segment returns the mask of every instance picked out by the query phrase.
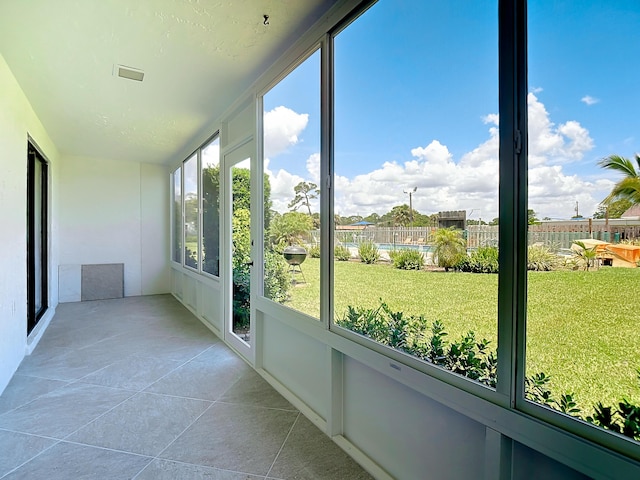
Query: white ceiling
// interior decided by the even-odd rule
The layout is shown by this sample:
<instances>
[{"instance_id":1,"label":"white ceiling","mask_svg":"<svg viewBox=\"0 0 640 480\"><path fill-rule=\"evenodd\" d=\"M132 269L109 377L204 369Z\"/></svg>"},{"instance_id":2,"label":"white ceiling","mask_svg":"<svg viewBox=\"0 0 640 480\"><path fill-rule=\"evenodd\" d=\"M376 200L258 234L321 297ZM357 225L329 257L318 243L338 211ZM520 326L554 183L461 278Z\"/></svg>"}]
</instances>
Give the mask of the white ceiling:
<instances>
[{"instance_id":1,"label":"white ceiling","mask_svg":"<svg viewBox=\"0 0 640 480\"><path fill-rule=\"evenodd\" d=\"M181 160L175 156L198 145L193 144L257 77L265 67L273 62L295 38L308 29L336 1L326 0L0 0L0 51L47 131L62 154L167 164ZM144 70L144 82L122 79L112 73L116 64ZM264 25L263 14L269 14L269 25Z\"/></svg>"}]
</instances>

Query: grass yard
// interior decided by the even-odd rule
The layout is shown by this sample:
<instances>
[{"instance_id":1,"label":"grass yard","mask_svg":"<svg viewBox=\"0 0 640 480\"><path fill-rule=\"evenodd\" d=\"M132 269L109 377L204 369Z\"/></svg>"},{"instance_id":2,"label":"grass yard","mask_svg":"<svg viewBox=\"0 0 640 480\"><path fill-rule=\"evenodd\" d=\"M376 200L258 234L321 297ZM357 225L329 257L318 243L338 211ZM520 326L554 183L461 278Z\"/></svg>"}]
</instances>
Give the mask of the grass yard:
<instances>
[{"instance_id":1,"label":"grass yard","mask_svg":"<svg viewBox=\"0 0 640 480\"><path fill-rule=\"evenodd\" d=\"M640 384L636 370L640 367L640 315L637 298L640 281L640 269L604 268L597 271L529 272L527 335L527 375L543 371L552 377L551 388L557 398L562 393L573 393L584 413L591 413L591 406L599 401L611 404L623 398L640 403ZM335 262L334 300L336 316L341 316L348 306L378 307L381 298L393 309L416 315L424 315L429 322L439 319L444 323L450 339L455 339L472 329L478 339L488 338L496 348L498 275L449 272L403 271L384 264L370 265L354 262ZM319 313L319 259L308 258L302 266L307 283L300 283L292 289L291 299L286 305L317 317Z\"/></svg>"}]
</instances>

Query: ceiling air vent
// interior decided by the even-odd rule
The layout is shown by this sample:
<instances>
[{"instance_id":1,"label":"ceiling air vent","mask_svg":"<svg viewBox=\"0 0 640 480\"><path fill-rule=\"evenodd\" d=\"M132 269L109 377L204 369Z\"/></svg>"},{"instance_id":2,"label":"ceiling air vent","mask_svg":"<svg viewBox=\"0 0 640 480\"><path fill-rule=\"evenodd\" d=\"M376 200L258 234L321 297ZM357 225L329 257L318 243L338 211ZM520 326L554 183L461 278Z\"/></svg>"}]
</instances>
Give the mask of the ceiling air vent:
<instances>
[{"instance_id":1,"label":"ceiling air vent","mask_svg":"<svg viewBox=\"0 0 640 480\"><path fill-rule=\"evenodd\" d=\"M142 81L144 77L144 72L141 70L121 65L116 65L114 70L117 76L128 79L138 81Z\"/></svg>"}]
</instances>

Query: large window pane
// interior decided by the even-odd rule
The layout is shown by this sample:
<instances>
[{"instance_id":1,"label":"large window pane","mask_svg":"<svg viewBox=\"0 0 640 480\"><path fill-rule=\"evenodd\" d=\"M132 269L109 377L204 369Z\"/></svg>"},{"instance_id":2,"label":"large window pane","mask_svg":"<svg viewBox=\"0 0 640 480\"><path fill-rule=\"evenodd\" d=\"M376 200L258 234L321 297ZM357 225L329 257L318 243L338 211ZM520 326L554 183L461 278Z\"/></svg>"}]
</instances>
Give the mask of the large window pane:
<instances>
[{"instance_id":1,"label":"large window pane","mask_svg":"<svg viewBox=\"0 0 640 480\"><path fill-rule=\"evenodd\" d=\"M317 318L320 314L320 216L319 212L320 198L320 54L318 50L269 91L264 97L264 116L265 234L265 278L264 291L266 297Z\"/></svg>"},{"instance_id":2,"label":"large window pane","mask_svg":"<svg viewBox=\"0 0 640 480\"><path fill-rule=\"evenodd\" d=\"M186 266L197 269L199 264L198 251L199 214L198 179L198 169L197 154L195 154L184 162L184 231L185 253L184 261Z\"/></svg>"},{"instance_id":3,"label":"large window pane","mask_svg":"<svg viewBox=\"0 0 640 480\"><path fill-rule=\"evenodd\" d=\"M28 304L27 333L31 332L48 307L48 210L48 166L46 161L33 146L29 144L28 160L27 211L28 238L27 253L27 296Z\"/></svg>"},{"instance_id":4,"label":"large window pane","mask_svg":"<svg viewBox=\"0 0 640 480\"><path fill-rule=\"evenodd\" d=\"M335 36L335 240L333 300L336 324L396 349L491 386L495 386L497 335L498 157L497 2L398 2L382 0Z\"/></svg>"},{"instance_id":5,"label":"large window pane","mask_svg":"<svg viewBox=\"0 0 640 480\"><path fill-rule=\"evenodd\" d=\"M210 274L217 276L219 275L220 254L220 230L219 197L220 192L219 185L219 138L217 137L201 149L202 178L202 251L201 256L203 264L203 271Z\"/></svg>"},{"instance_id":6,"label":"large window pane","mask_svg":"<svg viewBox=\"0 0 640 480\"><path fill-rule=\"evenodd\" d=\"M182 191L181 182L182 168L178 167L172 174L173 180L173 189L172 212L173 223L172 230L172 239L173 249L172 258L174 262L182 263L183 226L182 225L183 221L182 206Z\"/></svg>"},{"instance_id":7,"label":"large window pane","mask_svg":"<svg viewBox=\"0 0 640 480\"><path fill-rule=\"evenodd\" d=\"M637 113L640 103L637 82L640 68L635 60L640 42L640 11L637 2L535 1L529 2L529 228L529 254L526 371L529 399L584 419L591 417L595 424L623 431L626 418L629 435L640 438L638 423L625 412L633 409L619 406L624 399L635 405L640 404L640 382L637 375L640 364L640 326L637 305L638 286L640 282L640 226L638 207L640 200L639 122ZM623 173L612 166L625 163L614 155L628 159L629 170ZM616 187L627 184L630 188L615 195ZM610 406L612 418L607 419L606 410Z\"/></svg>"}]
</instances>

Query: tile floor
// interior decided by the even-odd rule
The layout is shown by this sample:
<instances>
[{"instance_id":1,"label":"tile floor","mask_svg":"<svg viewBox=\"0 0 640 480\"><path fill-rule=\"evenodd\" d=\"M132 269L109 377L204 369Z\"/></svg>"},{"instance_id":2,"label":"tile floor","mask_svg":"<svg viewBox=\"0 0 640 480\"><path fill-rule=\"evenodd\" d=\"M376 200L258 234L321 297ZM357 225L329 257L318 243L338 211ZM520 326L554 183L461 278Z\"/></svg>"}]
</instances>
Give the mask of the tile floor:
<instances>
[{"instance_id":1,"label":"tile floor","mask_svg":"<svg viewBox=\"0 0 640 480\"><path fill-rule=\"evenodd\" d=\"M371 479L369 475L210 332L173 297L164 295L58 305L55 317L33 354L25 358L0 400L0 478L37 480L120 479L154 480L197 479L239 480L276 479Z\"/></svg>"}]
</instances>

